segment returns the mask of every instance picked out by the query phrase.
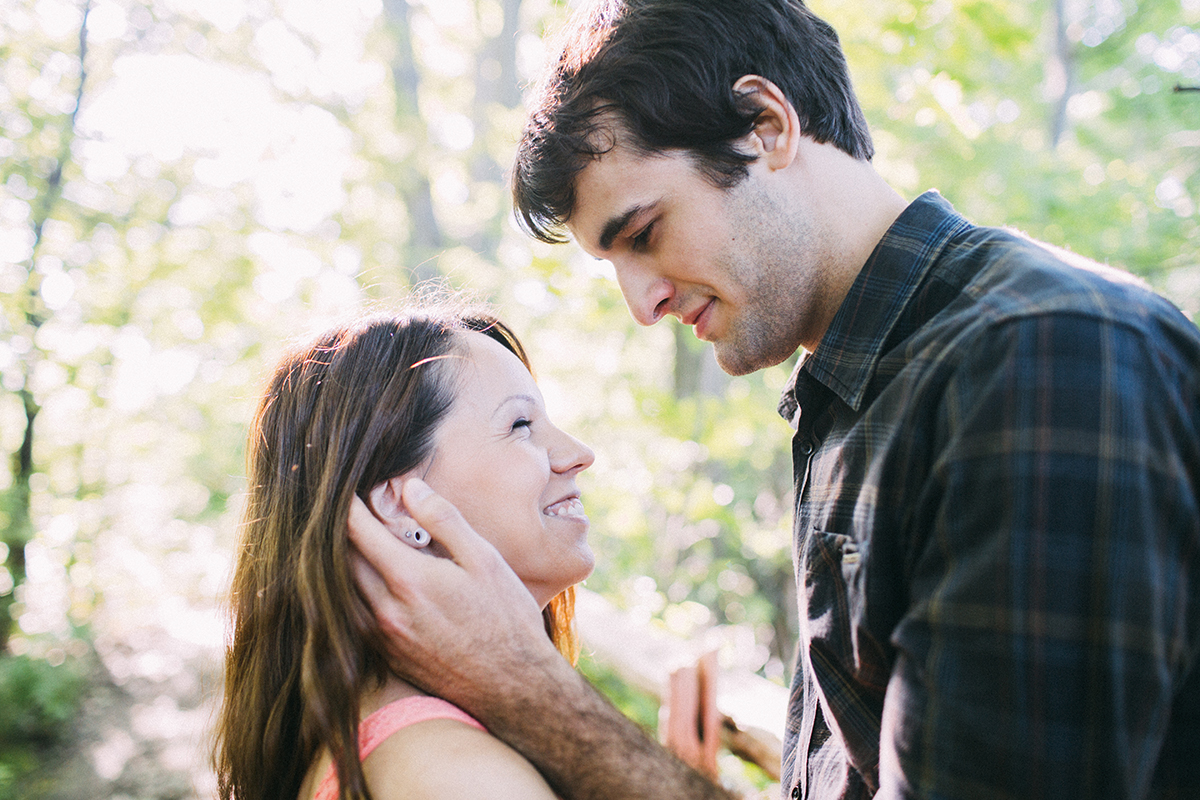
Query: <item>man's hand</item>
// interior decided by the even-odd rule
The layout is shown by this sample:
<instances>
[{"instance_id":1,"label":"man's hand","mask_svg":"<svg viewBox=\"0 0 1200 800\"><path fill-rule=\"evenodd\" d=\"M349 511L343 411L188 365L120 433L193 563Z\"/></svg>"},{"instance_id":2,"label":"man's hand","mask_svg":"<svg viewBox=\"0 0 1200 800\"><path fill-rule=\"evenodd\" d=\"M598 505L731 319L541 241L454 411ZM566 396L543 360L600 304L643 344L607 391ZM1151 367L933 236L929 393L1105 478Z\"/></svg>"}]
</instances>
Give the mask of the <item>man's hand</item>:
<instances>
[{"instance_id":1,"label":"man's hand","mask_svg":"<svg viewBox=\"0 0 1200 800\"><path fill-rule=\"evenodd\" d=\"M397 673L419 687L485 717L488 712L479 705L488 693L486 685L509 670L524 671L543 661L561 658L547 637L537 603L493 546L470 528L456 508L416 478L403 485L403 500L408 511L431 535L435 550L445 558L431 557L430 552L413 549L396 538L374 516L363 501L355 497L349 516L349 537L363 558L356 560L356 577L388 641L390 661Z\"/></svg>"},{"instance_id":2,"label":"man's hand","mask_svg":"<svg viewBox=\"0 0 1200 800\"><path fill-rule=\"evenodd\" d=\"M716 704L718 671L717 652L711 651L702 655L695 665L680 668L670 672L665 719L660 722L660 732L664 745L685 763L713 781L719 778L717 760L722 722L722 715Z\"/></svg>"},{"instance_id":3,"label":"man's hand","mask_svg":"<svg viewBox=\"0 0 1200 800\"><path fill-rule=\"evenodd\" d=\"M363 558L356 565L356 577L387 638L393 668L412 683L463 708L535 766L560 797L570 800L621 800L637 798L688 798L692 800L729 800L729 795L669 754L591 688L554 647L546 633L537 603L494 548L471 529L454 507L419 480L410 480L402 489L405 508L431 535L433 543L426 550L415 550L396 539L357 498L351 507L348 535ZM430 549L447 558L430 557Z\"/></svg>"}]
</instances>

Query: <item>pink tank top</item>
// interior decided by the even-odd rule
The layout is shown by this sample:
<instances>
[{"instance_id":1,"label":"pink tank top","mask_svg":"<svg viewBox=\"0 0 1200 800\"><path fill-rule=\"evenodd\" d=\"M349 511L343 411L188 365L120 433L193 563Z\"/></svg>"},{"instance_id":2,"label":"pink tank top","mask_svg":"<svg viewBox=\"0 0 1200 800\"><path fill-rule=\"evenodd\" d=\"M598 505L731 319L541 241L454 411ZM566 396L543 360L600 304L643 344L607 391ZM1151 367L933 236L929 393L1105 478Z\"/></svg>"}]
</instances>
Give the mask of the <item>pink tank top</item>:
<instances>
[{"instance_id":1,"label":"pink tank top","mask_svg":"<svg viewBox=\"0 0 1200 800\"><path fill-rule=\"evenodd\" d=\"M457 720L486 732L483 725L458 707L437 697L413 696L394 701L374 712L359 723L359 756L362 761L381 743L390 736L405 727L428 720L443 719ZM332 763L314 796L314 800L336 800L339 788L335 769Z\"/></svg>"}]
</instances>

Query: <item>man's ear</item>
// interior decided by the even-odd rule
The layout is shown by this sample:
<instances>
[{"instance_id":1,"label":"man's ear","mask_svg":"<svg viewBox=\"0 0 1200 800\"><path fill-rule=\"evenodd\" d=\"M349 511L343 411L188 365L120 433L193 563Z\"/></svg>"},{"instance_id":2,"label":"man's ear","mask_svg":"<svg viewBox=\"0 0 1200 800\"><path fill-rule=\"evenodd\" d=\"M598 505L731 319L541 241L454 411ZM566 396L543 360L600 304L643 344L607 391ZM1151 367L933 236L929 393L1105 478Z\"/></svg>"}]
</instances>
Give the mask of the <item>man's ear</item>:
<instances>
[{"instance_id":1,"label":"man's ear","mask_svg":"<svg viewBox=\"0 0 1200 800\"><path fill-rule=\"evenodd\" d=\"M772 170L787 168L795 160L803 134L795 108L776 84L761 76L750 74L737 79L732 90L737 94L752 97L755 104L763 109L756 122L754 131L747 137L750 150Z\"/></svg>"},{"instance_id":2,"label":"man's ear","mask_svg":"<svg viewBox=\"0 0 1200 800\"><path fill-rule=\"evenodd\" d=\"M368 494L368 504L377 517L390 529L402 527L401 522L407 522L412 519L407 513L402 498L401 490L406 476L396 476L385 481L372 488Z\"/></svg>"}]
</instances>

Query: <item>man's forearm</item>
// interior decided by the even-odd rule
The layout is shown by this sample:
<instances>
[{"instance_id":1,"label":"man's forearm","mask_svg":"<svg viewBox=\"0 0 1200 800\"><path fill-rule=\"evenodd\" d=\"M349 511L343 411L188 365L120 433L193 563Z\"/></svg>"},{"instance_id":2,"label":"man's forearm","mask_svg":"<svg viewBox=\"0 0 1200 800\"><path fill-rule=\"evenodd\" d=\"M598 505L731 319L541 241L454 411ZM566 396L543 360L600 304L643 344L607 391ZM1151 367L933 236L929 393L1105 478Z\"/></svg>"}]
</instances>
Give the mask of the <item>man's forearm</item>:
<instances>
[{"instance_id":1,"label":"man's forearm","mask_svg":"<svg viewBox=\"0 0 1200 800\"><path fill-rule=\"evenodd\" d=\"M535 602L496 550L467 527L458 512L417 480L406 484L404 498L415 518L446 548L452 558L429 558L400 543L359 500L352 505L349 526L351 537L364 559L356 564L356 577L378 618L397 674L429 692L463 708L532 763L566 800L620 800L624 798L683 798L730 800L730 796L670 755L596 693L559 653L547 637Z\"/></svg>"},{"instance_id":2,"label":"man's forearm","mask_svg":"<svg viewBox=\"0 0 1200 800\"><path fill-rule=\"evenodd\" d=\"M620 800L624 798L684 798L700 800L730 800L732 796L678 760L608 702L561 659L557 664L547 661L542 669L514 677L513 683L521 683L521 690L494 693L480 710L480 718L490 731L521 753L539 769L558 794L568 800Z\"/></svg>"}]
</instances>

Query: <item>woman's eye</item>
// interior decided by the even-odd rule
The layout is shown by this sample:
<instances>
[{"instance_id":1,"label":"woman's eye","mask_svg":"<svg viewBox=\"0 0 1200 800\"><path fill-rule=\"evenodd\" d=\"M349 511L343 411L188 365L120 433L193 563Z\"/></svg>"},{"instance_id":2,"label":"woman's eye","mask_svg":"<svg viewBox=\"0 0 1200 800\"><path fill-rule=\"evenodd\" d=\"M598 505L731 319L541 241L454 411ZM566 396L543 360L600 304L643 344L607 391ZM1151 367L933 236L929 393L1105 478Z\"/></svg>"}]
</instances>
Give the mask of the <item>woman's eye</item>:
<instances>
[{"instance_id":1,"label":"woman's eye","mask_svg":"<svg viewBox=\"0 0 1200 800\"><path fill-rule=\"evenodd\" d=\"M531 420L524 418L520 418L515 421L512 426L512 430L516 430L520 428L526 428L530 427L532 423Z\"/></svg>"}]
</instances>

